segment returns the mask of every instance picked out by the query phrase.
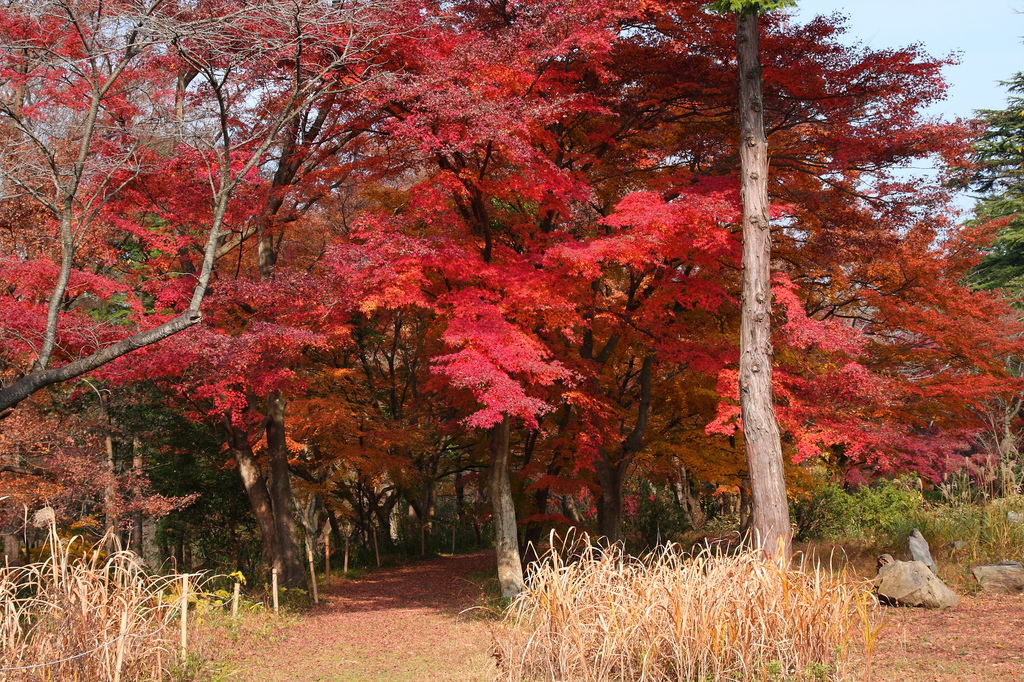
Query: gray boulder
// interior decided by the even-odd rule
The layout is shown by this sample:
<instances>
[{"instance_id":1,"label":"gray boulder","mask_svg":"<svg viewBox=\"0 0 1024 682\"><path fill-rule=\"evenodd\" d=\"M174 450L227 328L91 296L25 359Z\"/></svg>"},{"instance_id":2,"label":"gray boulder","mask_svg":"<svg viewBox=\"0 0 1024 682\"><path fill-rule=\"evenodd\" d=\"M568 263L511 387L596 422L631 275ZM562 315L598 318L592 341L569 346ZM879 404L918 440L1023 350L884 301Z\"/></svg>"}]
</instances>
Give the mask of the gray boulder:
<instances>
[{"instance_id":1,"label":"gray boulder","mask_svg":"<svg viewBox=\"0 0 1024 682\"><path fill-rule=\"evenodd\" d=\"M947 608L959 605L959 597L942 582L922 561L895 561L881 567L875 580L877 594L883 603L905 606L920 606L928 608Z\"/></svg>"},{"instance_id":2,"label":"gray boulder","mask_svg":"<svg viewBox=\"0 0 1024 682\"><path fill-rule=\"evenodd\" d=\"M971 571L983 590L989 592L1007 594L1024 594L1024 566L1018 562L1001 562L997 564L975 566Z\"/></svg>"},{"instance_id":3,"label":"gray boulder","mask_svg":"<svg viewBox=\"0 0 1024 682\"><path fill-rule=\"evenodd\" d=\"M915 528L912 530L908 539L908 547L912 560L925 564L932 572L937 574L937 568L931 556L929 545L919 530Z\"/></svg>"}]
</instances>

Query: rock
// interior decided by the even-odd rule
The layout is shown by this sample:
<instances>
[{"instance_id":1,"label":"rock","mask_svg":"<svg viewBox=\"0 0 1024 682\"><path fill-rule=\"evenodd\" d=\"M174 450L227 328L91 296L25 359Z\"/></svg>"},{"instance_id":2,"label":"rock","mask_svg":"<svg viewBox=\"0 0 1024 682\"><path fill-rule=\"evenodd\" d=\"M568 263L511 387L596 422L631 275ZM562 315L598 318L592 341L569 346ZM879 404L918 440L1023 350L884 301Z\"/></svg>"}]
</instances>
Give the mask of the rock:
<instances>
[{"instance_id":1,"label":"rock","mask_svg":"<svg viewBox=\"0 0 1024 682\"><path fill-rule=\"evenodd\" d=\"M880 570L884 566L894 563L895 559L891 555L886 553L881 555L877 558L877 570Z\"/></svg>"},{"instance_id":2,"label":"rock","mask_svg":"<svg viewBox=\"0 0 1024 682\"><path fill-rule=\"evenodd\" d=\"M1009 511L1007 516L1009 521L1012 525L1024 525L1024 514L1017 512Z\"/></svg>"},{"instance_id":3,"label":"rock","mask_svg":"<svg viewBox=\"0 0 1024 682\"><path fill-rule=\"evenodd\" d=\"M1019 594L1024 593L1024 567L1021 563L1008 561L996 564L975 566L971 571L983 590L989 592L1007 594Z\"/></svg>"},{"instance_id":4,"label":"rock","mask_svg":"<svg viewBox=\"0 0 1024 682\"><path fill-rule=\"evenodd\" d=\"M875 580L877 594L883 603L906 606L922 606L928 608L947 608L959 605L959 597L942 582L922 561L896 561L881 567Z\"/></svg>"},{"instance_id":5,"label":"rock","mask_svg":"<svg viewBox=\"0 0 1024 682\"><path fill-rule=\"evenodd\" d=\"M915 528L912 530L908 539L908 548L911 555L912 561L920 562L927 566L932 572L937 574L937 568L931 556L929 545L919 530Z\"/></svg>"},{"instance_id":6,"label":"rock","mask_svg":"<svg viewBox=\"0 0 1024 682\"><path fill-rule=\"evenodd\" d=\"M948 542L945 546L948 550L952 552L956 552L964 550L969 547L969 543L961 540Z\"/></svg>"}]
</instances>

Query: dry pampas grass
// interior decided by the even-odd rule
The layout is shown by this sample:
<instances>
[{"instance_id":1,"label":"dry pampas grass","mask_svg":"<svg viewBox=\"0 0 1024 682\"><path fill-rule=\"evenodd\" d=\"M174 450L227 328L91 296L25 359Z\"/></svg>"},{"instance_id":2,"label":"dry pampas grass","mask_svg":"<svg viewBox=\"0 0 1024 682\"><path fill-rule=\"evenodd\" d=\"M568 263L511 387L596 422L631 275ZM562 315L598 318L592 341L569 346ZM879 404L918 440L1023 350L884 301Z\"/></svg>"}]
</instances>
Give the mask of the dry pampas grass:
<instances>
[{"instance_id":1,"label":"dry pampas grass","mask_svg":"<svg viewBox=\"0 0 1024 682\"><path fill-rule=\"evenodd\" d=\"M836 680L851 679L855 660L870 653L880 627L874 623L875 601L866 583L819 567L809 570L782 569L755 550L730 557L704 550L693 557L672 547L639 559L624 556L617 547L603 550L587 548L564 560L553 551L537 564L525 592L514 600L496 636L496 651L503 680L613 681Z\"/></svg>"},{"instance_id":2,"label":"dry pampas grass","mask_svg":"<svg viewBox=\"0 0 1024 682\"><path fill-rule=\"evenodd\" d=\"M126 551L103 552L104 541L94 547L85 547L79 539L61 540L51 524L48 547L51 555L43 561L20 567L0 568L0 679L10 682L49 681L76 682L157 680L163 677L165 666L173 664L176 653L174 647L177 601L171 595L175 590L176 576L150 577L142 569L136 554Z\"/></svg>"}]
</instances>

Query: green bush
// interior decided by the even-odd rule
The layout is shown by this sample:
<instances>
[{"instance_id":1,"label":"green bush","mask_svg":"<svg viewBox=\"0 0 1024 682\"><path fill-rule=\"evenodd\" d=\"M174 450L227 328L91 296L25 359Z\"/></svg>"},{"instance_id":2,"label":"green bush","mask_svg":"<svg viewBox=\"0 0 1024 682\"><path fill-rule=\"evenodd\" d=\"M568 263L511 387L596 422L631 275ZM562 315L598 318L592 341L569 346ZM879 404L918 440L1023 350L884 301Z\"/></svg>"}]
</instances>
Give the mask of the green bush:
<instances>
[{"instance_id":1,"label":"green bush","mask_svg":"<svg viewBox=\"0 0 1024 682\"><path fill-rule=\"evenodd\" d=\"M797 523L797 540L829 540L852 539L884 544L895 537L905 537L922 508L923 498L913 481L908 479L885 480L850 491L835 483L824 485L808 498L794 504L793 517Z\"/></svg>"}]
</instances>

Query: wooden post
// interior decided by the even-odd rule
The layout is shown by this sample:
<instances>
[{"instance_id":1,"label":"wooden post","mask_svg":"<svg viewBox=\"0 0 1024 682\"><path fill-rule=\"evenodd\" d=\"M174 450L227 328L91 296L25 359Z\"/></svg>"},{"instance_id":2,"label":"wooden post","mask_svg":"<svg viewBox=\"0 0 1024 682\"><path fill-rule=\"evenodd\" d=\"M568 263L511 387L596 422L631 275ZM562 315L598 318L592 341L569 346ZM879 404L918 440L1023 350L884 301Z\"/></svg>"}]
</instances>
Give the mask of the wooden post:
<instances>
[{"instance_id":1,"label":"wooden post","mask_svg":"<svg viewBox=\"0 0 1024 682\"><path fill-rule=\"evenodd\" d=\"M453 522L452 533L452 553L454 556L456 549L456 538L457 520Z\"/></svg>"},{"instance_id":2,"label":"wooden post","mask_svg":"<svg viewBox=\"0 0 1024 682\"><path fill-rule=\"evenodd\" d=\"M349 548L350 534L348 528L346 528L346 532L344 540L343 574L347 575L348 571L349 555Z\"/></svg>"},{"instance_id":3,"label":"wooden post","mask_svg":"<svg viewBox=\"0 0 1024 682\"><path fill-rule=\"evenodd\" d=\"M234 584L232 600L231 607L231 618L237 618L239 600L240 592L240 581L236 580Z\"/></svg>"},{"instance_id":4,"label":"wooden post","mask_svg":"<svg viewBox=\"0 0 1024 682\"><path fill-rule=\"evenodd\" d=\"M328 531L324 537L325 568L325 576L324 580L326 585L330 578L330 531Z\"/></svg>"},{"instance_id":5,"label":"wooden post","mask_svg":"<svg viewBox=\"0 0 1024 682\"><path fill-rule=\"evenodd\" d=\"M307 552L311 582L312 592L314 604L318 604L318 592L312 547L312 543L307 544Z\"/></svg>"},{"instance_id":6,"label":"wooden post","mask_svg":"<svg viewBox=\"0 0 1024 682\"><path fill-rule=\"evenodd\" d=\"M181 577L181 595L180 618L180 650L181 660L184 664L187 654L187 617L188 603L189 575L184 573Z\"/></svg>"},{"instance_id":7,"label":"wooden post","mask_svg":"<svg viewBox=\"0 0 1024 682\"><path fill-rule=\"evenodd\" d=\"M279 610L278 593L278 572L277 568L272 568L272 590L273 610L275 615L277 615Z\"/></svg>"}]
</instances>

